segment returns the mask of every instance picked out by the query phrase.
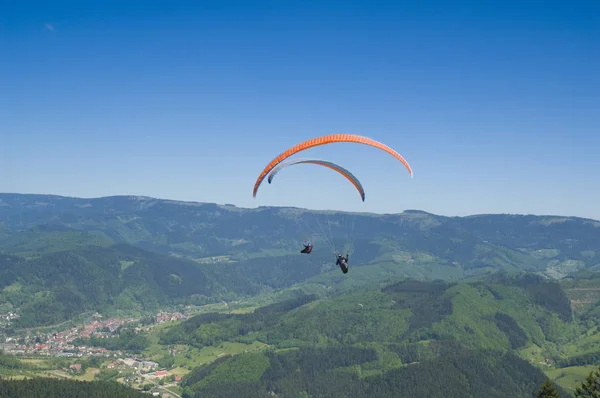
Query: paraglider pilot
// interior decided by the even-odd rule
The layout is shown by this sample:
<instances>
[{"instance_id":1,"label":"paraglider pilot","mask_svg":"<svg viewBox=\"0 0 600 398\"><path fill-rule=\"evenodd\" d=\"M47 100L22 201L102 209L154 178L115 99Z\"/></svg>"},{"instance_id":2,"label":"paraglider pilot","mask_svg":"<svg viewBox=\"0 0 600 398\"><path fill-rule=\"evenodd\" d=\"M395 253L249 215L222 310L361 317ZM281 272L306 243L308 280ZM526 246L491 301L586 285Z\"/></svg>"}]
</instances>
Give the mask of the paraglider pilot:
<instances>
[{"instance_id":1,"label":"paraglider pilot","mask_svg":"<svg viewBox=\"0 0 600 398\"><path fill-rule=\"evenodd\" d=\"M307 243L303 243L304 247L304 249L300 252L306 254L310 254L312 250L313 247L311 243L309 242L305 242Z\"/></svg>"},{"instance_id":2,"label":"paraglider pilot","mask_svg":"<svg viewBox=\"0 0 600 398\"><path fill-rule=\"evenodd\" d=\"M348 252L344 258L341 253L337 255L337 260L336 265L339 265L341 270L345 275L348 271L348 256L349 258Z\"/></svg>"}]
</instances>

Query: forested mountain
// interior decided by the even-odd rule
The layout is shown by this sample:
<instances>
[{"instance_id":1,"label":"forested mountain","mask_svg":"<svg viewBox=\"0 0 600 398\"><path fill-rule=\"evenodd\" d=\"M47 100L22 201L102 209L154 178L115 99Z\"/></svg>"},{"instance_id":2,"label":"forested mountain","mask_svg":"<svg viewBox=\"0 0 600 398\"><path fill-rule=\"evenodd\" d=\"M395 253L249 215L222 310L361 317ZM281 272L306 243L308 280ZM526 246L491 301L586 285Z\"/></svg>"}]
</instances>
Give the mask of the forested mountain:
<instances>
[{"instance_id":1,"label":"forested mountain","mask_svg":"<svg viewBox=\"0 0 600 398\"><path fill-rule=\"evenodd\" d=\"M41 251L70 249L87 244L105 245L123 243L162 253L186 257L201 262L221 261L254 281L278 287L287 286L334 268L331 264L331 249L343 250L346 245L352 246L352 266L393 266L393 273L415 277L457 278L491 272L498 269L540 271L552 276L563 276L572 270L600 266L600 221L569 217L506 215L482 215L466 217L443 217L419 211L408 211L399 214L381 215L363 213L315 212L301 209L263 207L247 209L209 203L180 202L142 197L123 196L86 199L44 195L0 194L0 234L5 235L1 247L11 252L34 253ZM316 246L310 260L298 254L303 238L310 238ZM301 266L302 272L289 271Z\"/></svg>"},{"instance_id":2,"label":"forested mountain","mask_svg":"<svg viewBox=\"0 0 600 398\"><path fill-rule=\"evenodd\" d=\"M94 382L84 381L64 380L53 378L36 378L27 380L0 380L0 398L36 398L40 397L51 398L75 397L98 398L141 398L148 397L148 395L115 382L93 381Z\"/></svg>"},{"instance_id":3,"label":"forested mountain","mask_svg":"<svg viewBox=\"0 0 600 398\"><path fill-rule=\"evenodd\" d=\"M360 285L403 278L456 280L484 275L501 270L511 273L525 271L558 278L583 269L596 270L600 264L600 222L577 218L542 216L486 215L466 217L444 217L417 211L388 215L318 212L292 208L271 208L243 209L228 205L182 202L141 197L123 196L88 199L43 195L0 194L0 294L6 310L20 308L19 327L57 322L86 310L103 311L122 308L155 309L158 305L179 302L199 303L252 296L266 289L284 289L302 283L320 295L355 288ZM343 276L334 264L332 250L349 248L351 271ZM303 239L309 239L316 245L309 257L299 253Z\"/></svg>"},{"instance_id":4,"label":"forested mountain","mask_svg":"<svg viewBox=\"0 0 600 398\"><path fill-rule=\"evenodd\" d=\"M458 398L467 397L530 398L545 379L543 372L513 354L482 350L478 351L442 344L435 348L436 352L432 357L408 366L392 368L382 373L368 371L381 360L375 349L363 348L302 349L276 353L271 351L263 354L242 354L232 358L222 358L190 373L184 381L184 398L197 397L266 397L272 395L287 397L325 396L334 397L411 397Z\"/></svg>"},{"instance_id":5,"label":"forested mountain","mask_svg":"<svg viewBox=\"0 0 600 398\"><path fill-rule=\"evenodd\" d=\"M110 247L91 246L65 251L59 251L29 258L6 254L0 256L0 302L5 313L14 308L19 309L20 317L15 320L15 327L25 327L41 324L54 324L67 320L83 311L94 311L125 310L156 311L168 304L181 303L202 304L229 297L228 293L234 291L240 294L253 295L260 289L248 280L226 272L216 272L211 264L197 264L192 261L149 252L132 246L117 244Z\"/></svg>"},{"instance_id":6,"label":"forested mountain","mask_svg":"<svg viewBox=\"0 0 600 398\"><path fill-rule=\"evenodd\" d=\"M467 396L530 397L546 379L541 369L544 362L567 363L576 359L580 365L596 363L596 357L570 357L580 350L598 349L598 318L590 325L572 310L569 295L559 283L534 275L513 276L500 274L474 282L452 282L407 280L377 289L371 288L324 299L298 293L296 297L258 309L248 314L202 314L166 329L159 336L160 343L166 346L189 345L198 348L221 345L225 342L262 342L270 346L265 351L220 358L191 372L183 381L185 397L233 396L247 390L247 396L261 397L273 392L282 396L335 396L360 397L373 396L462 397ZM589 339L582 345L581 336Z\"/></svg>"},{"instance_id":7,"label":"forested mountain","mask_svg":"<svg viewBox=\"0 0 600 398\"><path fill-rule=\"evenodd\" d=\"M574 314L568 296L559 283L534 275L515 276L499 275L475 282L448 283L407 280L377 289L372 288L319 300L316 296L297 293L296 297L258 309L249 314L201 314L166 330L160 335L160 342L165 345L184 344L199 347L217 345L225 341L251 342L257 340L281 349L285 348L376 343L397 354L402 363L418 361L420 346L410 344L433 340L451 340L473 349L518 350L533 346L543 349L539 354L560 361L566 353L561 346L586 333L590 325L581 322L580 313ZM600 319L593 319L595 327L600 324Z\"/></svg>"}]
</instances>

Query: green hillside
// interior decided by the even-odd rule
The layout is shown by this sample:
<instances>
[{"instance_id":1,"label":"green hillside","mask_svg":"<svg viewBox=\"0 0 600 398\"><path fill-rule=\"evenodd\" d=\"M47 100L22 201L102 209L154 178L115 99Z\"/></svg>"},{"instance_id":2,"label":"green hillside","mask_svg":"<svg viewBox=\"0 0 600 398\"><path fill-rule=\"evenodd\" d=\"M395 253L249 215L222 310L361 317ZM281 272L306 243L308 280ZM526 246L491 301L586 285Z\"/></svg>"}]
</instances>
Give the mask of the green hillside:
<instances>
[{"instance_id":1,"label":"green hillside","mask_svg":"<svg viewBox=\"0 0 600 398\"><path fill-rule=\"evenodd\" d=\"M11 397L30 398L44 397L48 398L71 397L108 398L116 397L123 398L140 398L147 397L148 395L114 382L100 381L95 381L91 382L85 381L64 380L53 378L35 378L23 380L0 380L0 397L13 398Z\"/></svg>"},{"instance_id":2,"label":"green hillside","mask_svg":"<svg viewBox=\"0 0 600 398\"><path fill-rule=\"evenodd\" d=\"M510 397L530 397L544 381L543 373L512 354L490 351L477 351L465 349L458 346L439 345L431 351L437 351L432 357L409 366L397 367L378 374L370 374L369 369L377 365L381 358L375 349L340 347L322 349L303 349L278 353L270 352L263 354L243 354L230 358L224 357L208 365L198 368L186 376L183 382L184 390L183 397L206 397L229 396L264 397L270 394L285 397L329 396L336 397L461 397L471 396Z\"/></svg>"},{"instance_id":3,"label":"green hillside","mask_svg":"<svg viewBox=\"0 0 600 398\"><path fill-rule=\"evenodd\" d=\"M545 371L567 389L574 388L573 378L581 377L581 370L597 364L600 357L599 318L590 319L585 312L572 310L570 295L578 284L589 284L589 280L571 280L566 288L561 283L531 274L516 276L499 274L476 281L447 283L440 281L427 282L407 280L377 289L367 288L322 299L313 294L305 295L296 290L287 293L295 297L243 314L214 313L198 315L184 322L160 330L158 342L166 346L190 346L202 350L231 342L247 344L259 342L267 345L267 353L273 350L277 354L295 350L328 349L334 347L373 348L378 356L363 367L360 362L351 366L363 376L383 377L389 371L438 358L438 347L455 346L477 357L485 352L513 353L541 372ZM206 381L194 391L207 391L210 382Z\"/></svg>"},{"instance_id":4,"label":"green hillside","mask_svg":"<svg viewBox=\"0 0 600 398\"><path fill-rule=\"evenodd\" d=\"M229 272L220 272L211 264L201 264L188 260L157 254L119 243L110 247L90 246L64 251L59 251L28 258L8 254L0 255L0 301L5 311L17 310L20 316L15 322L14 328L59 323L85 311L97 311L109 314L120 313L128 314L147 311L156 311L166 305L179 303L203 304L237 296L253 296L261 290L258 286Z\"/></svg>"},{"instance_id":5,"label":"green hillside","mask_svg":"<svg viewBox=\"0 0 600 398\"><path fill-rule=\"evenodd\" d=\"M106 247L112 245L114 242L106 238L79 231L63 226L43 225L43 224L31 228L27 230L9 234L0 241L0 250L9 251L15 254L28 257L54 252L72 250L93 246L97 246Z\"/></svg>"},{"instance_id":6,"label":"green hillside","mask_svg":"<svg viewBox=\"0 0 600 398\"><path fill-rule=\"evenodd\" d=\"M281 348L296 347L310 347L333 344L382 343L395 344L444 339L451 339L473 348L518 349L533 345L548 349L547 355L561 355L555 348L555 343L570 341L581 325L574 321L569 300L557 282L547 281L538 276L527 275L515 278L502 276L471 283L426 282L407 280L376 290L368 289L319 300L316 295L303 295L244 314L202 314L165 331L161 338L163 344L189 344L199 348L224 341L250 342L256 340Z\"/></svg>"}]
</instances>

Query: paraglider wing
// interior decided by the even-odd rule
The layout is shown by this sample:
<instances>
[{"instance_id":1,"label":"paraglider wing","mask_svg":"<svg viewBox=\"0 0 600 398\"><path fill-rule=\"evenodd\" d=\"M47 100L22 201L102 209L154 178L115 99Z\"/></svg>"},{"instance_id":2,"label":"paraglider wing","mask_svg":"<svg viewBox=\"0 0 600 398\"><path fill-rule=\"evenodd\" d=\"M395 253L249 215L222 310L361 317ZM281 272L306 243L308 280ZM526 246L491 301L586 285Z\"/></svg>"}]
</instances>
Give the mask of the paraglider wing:
<instances>
[{"instance_id":1,"label":"paraglider wing","mask_svg":"<svg viewBox=\"0 0 600 398\"><path fill-rule=\"evenodd\" d=\"M278 172L284 168L294 165L299 164L313 164L323 166L333 170L339 173L349 180L355 187L359 192L361 196L363 203L365 199L365 193L361 183L351 172L344 168L332 162L316 159L296 159L281 163L272 169L268 178L268 182L270 185L274 177Z\"/></svg>"},{"instance_id":2,"label":"paraglider wing","mask_svg":"<svg viewBox=\"0 0 600 398\"><path fill-rule=\"evenodd\" d=\"M318 146L336 142L358 143L375 147L387 152L400 161L407 169L412 177L413 173L411 168L407 161L398 153L394 150L386 145L372 139L358 135L348 134L335 134L313 138L298 144L284 151L271 161L263 170L257 179L253 191L253 196L255 199L258 189L267 175L280 163L291 156L301 151Z\"/></svg>"}]
</instances>

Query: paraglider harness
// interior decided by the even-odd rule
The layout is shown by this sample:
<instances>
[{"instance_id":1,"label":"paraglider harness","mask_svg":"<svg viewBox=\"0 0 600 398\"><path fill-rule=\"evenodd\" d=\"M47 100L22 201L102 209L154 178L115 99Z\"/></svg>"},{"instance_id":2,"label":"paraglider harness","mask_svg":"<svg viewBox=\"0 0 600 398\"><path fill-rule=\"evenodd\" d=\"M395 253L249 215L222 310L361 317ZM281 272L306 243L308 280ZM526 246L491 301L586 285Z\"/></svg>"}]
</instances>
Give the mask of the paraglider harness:
<instances>
[{"instance_id":1,"label":"paraglider harness","mask_svg":"<svg viewBox=\"0 0 600 398\"><path fill-rule=\"evenodd\" d=\"M347 252L346 257L343 257L341 253L337 255L337 260L336 265L339 265L341 270L345 275L348 271L348 260L349 256Z\"/></svg>"},{"instance_id":2,"label":"paraglider harness","mask_svg":"<svg viewBox=\"0 0 600 398\"><path fill-rule=\"evenodd\" d=\"M309 242L305 243L303 243L304 247L304 248L300 253L306 254L310 254L312 250L313 247L311 243Z\"/></svg>"}]
</instances>

